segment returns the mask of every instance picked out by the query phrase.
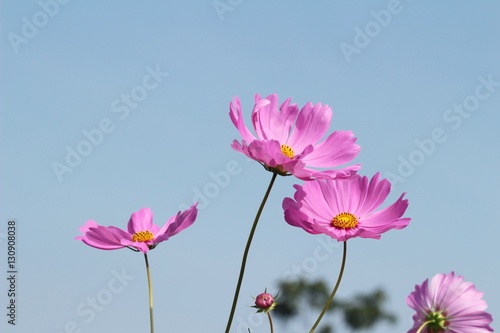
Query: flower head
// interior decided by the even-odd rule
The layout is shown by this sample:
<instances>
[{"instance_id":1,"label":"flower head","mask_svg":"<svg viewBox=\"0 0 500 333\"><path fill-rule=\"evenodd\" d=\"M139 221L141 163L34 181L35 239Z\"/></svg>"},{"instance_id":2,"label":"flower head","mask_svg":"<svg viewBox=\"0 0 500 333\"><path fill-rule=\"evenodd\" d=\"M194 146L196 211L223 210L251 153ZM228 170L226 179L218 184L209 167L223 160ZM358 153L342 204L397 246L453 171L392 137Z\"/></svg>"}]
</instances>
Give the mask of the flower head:
<instances>
[{"instance_id":1,"label":"flower head","mask_svg":"<svg viewBox=\"0 0 500 333\"><path fill-rule=\"evenodd\" d=\"M381 234L391 229L402 229L408 225L410 218L401 218L408 206L408 200L403 199L404 193L391 205L383 209L375 211L386 199L390 191L390 182L385 179L380 180L377 172L369 182L367 176L344 180L318 180L304 183L304 186L294 185L296 190L294 198L285 198L283 202L284 216L287 223L293 226L300 227L312 234L326 234L339 241L344 241L356 237L380 239Z\"/></svg>"},{"instance_id":2,"label":"flower head","mask_svg":"<svg viewBox=\"0 0 500 333\"><path fill-rule=\"evenodd\" d=\"M255 305L252 307L256 308L258 313L262 312L266 313L272 310L276 307L277 303L275 300L276 299L278 295L274 296L270 294L265 291L265 292L258 295L255 299Z\"/></svg>"},{"instance_id":3,"label":"flower head","mask_svg":"<svg viewBox=\"0 0 500 333\"><path fill-rule=\"evenodd\" d=\"M269 171L282 175L292 175L304 180L321 179L347 178L356 174L361 166L355 165L335 170L320 170L312 168L333 168L349 162L356 157L360 149L352 132L348 131L336 131L329 135L324 141L319 142L329 129L332 116L332 111L330 107L319 103L315 105L309 102L299 111L296 104L290 104L289 98L278 108L278 96L274 94L262 99L259 95L255 95L255 105L252 112L252 122L257 138L252 134L244 123L239 97L235 97L230 104L230 118L242 137L242 142L233 141L232 148L259 162Z\"/></svg>"},{"instance_id":4,"label":"flower head","mask_svg":"<svg viewBox=\"0 0 500 333\"><path fill-rule=\"evenodd\" d=\"M80 240L86 244L93 247L104 250L113 250L127 247L135 251L139 251L146 253L150 250L154 249L159 243L167 240L172 236L178 233L188 227L195 221L197 214L196 203L185 211L179 212L168 220L162 228L153 223L153 214L149 208L143 208L131 215L126 231L113 226L101 226L92 220L87 221L85 225L79 228L83 235L74 238Z\"/></svg>"},{"instance_id":5,"label":"flower head","mask_svg":"<svg viewBox=\"0 0 500 333\"><path fill-rule=\"evenodd\" d=\"M417 312L413 315L414 325L407 333L414 333L418 331L424 333L480 333L493 332L493 330L489 325L492 321L492 317L489 313L485 312L487 306L486 302L482 299L483 293L478 291L473 284L469 282L464 282L463 276L455 276L454 272L447 274L438 274L433 277L431 281L427 279L420 285L416 285L415 290L408 296L406 301L409 306Z\"/></svg>"}]
</instances>

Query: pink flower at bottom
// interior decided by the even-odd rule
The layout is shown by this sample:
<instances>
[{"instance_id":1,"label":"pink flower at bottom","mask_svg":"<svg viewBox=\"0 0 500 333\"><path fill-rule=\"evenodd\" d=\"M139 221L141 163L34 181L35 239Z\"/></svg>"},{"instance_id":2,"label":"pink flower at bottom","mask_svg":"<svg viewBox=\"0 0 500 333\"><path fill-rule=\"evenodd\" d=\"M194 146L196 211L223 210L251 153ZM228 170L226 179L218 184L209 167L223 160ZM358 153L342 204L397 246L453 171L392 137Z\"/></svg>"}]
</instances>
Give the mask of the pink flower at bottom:
<instances>
[{"instance_id":1,"label":"pink flower at bottom","mask_svg":"<svg viewBox=\"0 0 500 333\"><path fill-rule=\"evenodd\" d=\"M486 302L482 299L483 293L477 290L471 282L464 282L463 276L457 276L452 272L448 274L438 274L433 277L430 282L427 278L421 285L416 285L415 290L408 296L406 301L409 306L417 312L413 315L414 325L407 333L416 333L421 326L426 322L428 322L421 331L421 333L480 333L493 332L493 330L489 325L492 321L492 317L489 313L485 312L487 306Z\"/></svg>"},{"instance_id":2,"label":"pink flower at bottom","mask_svg":"<svg viewBox=\"0 0 500 333\"><path fill-rule=\"evenodd\" d=\"M75 237L76 240L80 240L86 244L93 247L104 250L113 250L127 247L133 250L145 253L155 248L159 243L167 240L172 236L187 228L195 221L197 214L196 202L190 208L171 217L162 228L153 223L153 214L149 208L143 208L132 214L127 227L127 232L121 229L113 226L101 226L92 220L87 221L85 225L79 228L83 235Z\"/></svg>"},{"instance_id":3,"label":"pink flower at bottom","mask_svg":"<svg viewBox=\"0 0 500 333\"><path fill-rule=\"evenodd\" d=\"M383 209L376 211L382 204L389 194L391 183L385 179L381 179L378 172L369 181L366 176L344 180L319 180L304 182L304 186L294 185L296 192L293 199L286 197L283 201L284 217L286 222L293 226L302 228L307 232L313 234L325 234L339 241L344 241L356 237L380 239L381 234L391 229L402 229L409 224L411 218L401 218L408 206L408 200L403 199L404 193L391 205Z\"/></svg>"}]
</instances>

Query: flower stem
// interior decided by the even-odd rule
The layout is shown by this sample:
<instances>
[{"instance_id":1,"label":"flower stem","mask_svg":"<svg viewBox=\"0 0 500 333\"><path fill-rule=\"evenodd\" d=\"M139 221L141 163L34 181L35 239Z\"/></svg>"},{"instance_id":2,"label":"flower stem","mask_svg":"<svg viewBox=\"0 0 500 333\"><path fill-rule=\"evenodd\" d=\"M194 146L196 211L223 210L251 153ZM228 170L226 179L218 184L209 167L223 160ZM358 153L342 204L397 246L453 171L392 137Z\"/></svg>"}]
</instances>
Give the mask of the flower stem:
<instances>
[{"instance_id":1,"label":"flower stem","mask_svg":"<svg viewBox=\"0 0 500 333\"><path fill-rule=\"evenodd\" d=\"M151 333L154 333L154 329L153 312L153 300L152 287L150 270L148 260L147 254L145 252L144 254L146 266L148 283L149 295L149 299L150 319L150 329Z\"/></svg>"},{"instance_id":2,"label":"flower stem","mask_svg":"<svg viewBox=\"0 0 500 333\"><path fill-rule=\"evenodd\" d=\"M332 301L340 284L344 270L345 267L346 257L347 248L346 241L344 241L343 252L343 256L342 260L341 267L337 281L333 290L323 309L318 318L313 326L310 331L310 333L313 333L319 324L323 316L326 312Z\"/></svg>"},{"instance_id":3,"label":"flower stem","mask_svg":"<svg viewBox=\"0 0 500 333\"><path fill-rule=\"evenodd\" d=\"M424 322L419 328L416 333L418 333L422 332L423 329L429 324L433 322L433 320L429 320L425 322Z\"/></svg>"},{"instance_id":4,"label":"flower stem","mask_svg":"<svg viewBox=\"0 0 500 333\"><path fill-rule=\"evenodd\" d=\"M270 325L270 333L274 333L273 324L272 318L270 312L267 312L268 317Z\"/></svg>"},{"instance_id":5,"label":"flower stem","mask_svg":"<svg viewBox=\"0 0 500 333\"><path fill-rule=\"evenodd\" d=\"M242 282L246 264L248 254L250 247L259 219L269 195L275 180L277 176L277 173L273 173L273 175L269 185L262 201L258 210L251 229L244 252L241 265L239 276L234 296L232 305L225 332L229 333L234 315Z\"/></svg>"}]
</instances>

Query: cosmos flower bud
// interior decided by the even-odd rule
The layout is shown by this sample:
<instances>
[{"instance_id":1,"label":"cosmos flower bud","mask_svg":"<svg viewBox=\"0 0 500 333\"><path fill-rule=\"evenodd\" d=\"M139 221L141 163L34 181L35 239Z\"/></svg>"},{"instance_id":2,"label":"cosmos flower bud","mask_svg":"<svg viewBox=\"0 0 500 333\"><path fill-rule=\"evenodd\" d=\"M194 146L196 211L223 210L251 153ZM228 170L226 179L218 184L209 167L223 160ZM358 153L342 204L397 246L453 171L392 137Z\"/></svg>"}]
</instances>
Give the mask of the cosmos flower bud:
<instances>
[{"instance_id":1,"label":"cosmos flower bud","mask_svg":"<svg viewBox=\"0 0 500 333\"><path fill-rule=\"evenodd\" d=\"M263 309L270 307L274 302L274 298L271 294L267 293L261 293L256 297L255 304L258 308Z\"/></svg>"},{"instance_id":2,"label":"cosmos flower bud","mask_svg":"<svg viewBox=\"0 0 500 333\"><path fill-rule=\"evenodd\" d=\"M257 312L262 312L266 313L274 309L274 308L277 304L276 300L274 299L279 295L273 296L266 292L259 294L255 299L255 303L254 308L258 309Z\"/></svg>"}]
</instances>

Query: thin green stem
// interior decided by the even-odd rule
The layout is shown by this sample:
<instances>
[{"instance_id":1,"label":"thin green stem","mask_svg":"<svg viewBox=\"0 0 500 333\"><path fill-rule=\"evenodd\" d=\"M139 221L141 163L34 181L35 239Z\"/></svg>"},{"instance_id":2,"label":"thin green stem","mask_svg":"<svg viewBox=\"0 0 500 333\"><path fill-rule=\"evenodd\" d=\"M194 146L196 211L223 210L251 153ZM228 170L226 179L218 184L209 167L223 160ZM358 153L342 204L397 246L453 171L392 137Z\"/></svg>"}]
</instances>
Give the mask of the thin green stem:
<instances>
[{"instance_id":1,"label":"thin green stem","mask_svg":"<svg viewBox=\"0 0 500 333\"><path fill-rule=\"evenodd\" d=\"M154 333L154 329L153 312L153 300L152 287L150 270L148 260L147 253L144 254L145 259L147 274L148 283L149 295L149 299L150 319L150 329L151 333Z\"/></svg>"},{"instance_id":2,"label":"thin green stem","mask_svg":"<svg viewBox=\"0 0 500 333\"><path fill-rule=\"evenodd\" d=\"M241 265L239 276L234 296L232 305L225 332L229 333L234 315L242 282L245 270L246 263L251 243L258 223L259 219L269 195L277 176L274 172L269 185L262 201L256 215L250 232L244 252Z\"/></svg>"},{"instance_id":3,"label":"thin green stem","mask_svg":"<svg viewBox=\"0 0 500 333\"><path fill-rule=\"evenodd\" d=\"M273 324L272 318L270 312L271 311L267 312L268 317L270 325L270 333L274 333Z\"/></svg>"},{"instance_id":4,"label":"thin green stem","mask_svg":"<svg viewBox=\"0 0 500 333\"><path fill-rule=\"evenodd\" d=\"M416 333L421 333L424 328L429 324L433 322L433 320L429 320L425 322L419 327L419 328Z\"/></svg>"},{"instance_id":5,"label":"thin green stem","mask_svg":"<svg viewBox=\"0 0 500 333\"><path fill-rule=\"evenodd\" d=\"M343 256L342 260L341 267L337 281L333 290L323 309L318 318L313 326L310 331L310 333L313 333L319 324L323 316L326 312L332 301L340 284L344 270L346 261L346 257L347 249L346 241L344 241L343 252Z\"/></svg>"}]
</instances>

